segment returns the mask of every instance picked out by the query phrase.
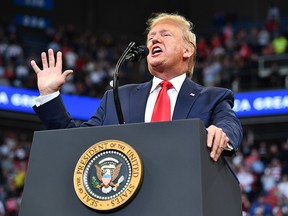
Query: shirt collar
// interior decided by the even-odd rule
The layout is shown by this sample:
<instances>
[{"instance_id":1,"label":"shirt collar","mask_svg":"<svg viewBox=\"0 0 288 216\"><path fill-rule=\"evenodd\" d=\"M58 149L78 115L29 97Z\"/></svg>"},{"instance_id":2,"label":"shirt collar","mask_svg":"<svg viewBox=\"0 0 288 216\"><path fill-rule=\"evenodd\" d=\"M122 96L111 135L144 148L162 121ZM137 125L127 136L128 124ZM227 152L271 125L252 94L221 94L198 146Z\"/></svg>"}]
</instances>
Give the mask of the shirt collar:
<instances>
[{"instance_id":1,"label":"shirt collar","mask_svg":"<svg viewBox=\"0 0 288 216\"><path fill-rule=\"evenodd\" d=\"M173 86L174 89L178 92L179 92L182 85L186 77L186 76L185 72L184 74L178 76L173 78L174 79L169 80ZM150 93L151 93L156 89L160 86L158 85L164 80L157 78L159 77L153 77L152 83L152 87Z\"/></svg>"}]
</instances>

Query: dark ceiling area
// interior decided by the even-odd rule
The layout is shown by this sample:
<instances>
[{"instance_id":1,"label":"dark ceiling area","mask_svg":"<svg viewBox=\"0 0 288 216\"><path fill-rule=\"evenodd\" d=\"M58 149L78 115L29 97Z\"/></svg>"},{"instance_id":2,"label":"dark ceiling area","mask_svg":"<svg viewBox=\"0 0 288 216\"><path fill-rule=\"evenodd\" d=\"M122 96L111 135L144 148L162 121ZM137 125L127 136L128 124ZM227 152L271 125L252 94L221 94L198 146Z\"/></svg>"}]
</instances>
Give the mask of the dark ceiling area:
<instances>
[{"instance_id":1,"label":"dark ceiling area","mask_svg":"<svg viewBox=\"0 0 288 216\"><path fill-rule=\"evenodd\" d=\"M70 0L67 6L67 1L52 1L54 5L51 10L46 10L35 8L29 8L17 5L12 1L1 1L0 4L1 21L10 21L14 19L15 14L25 13L36 16L50 17L54 26L58 26L72 24L81 31L92 31L100 34L109 32L115 35L119 34L143 36L146 25L146 20L150 17L152 13L159 12L175 12L186 16L190 21L194 23L196 33L201 32L210 31L210 27L217 16L233 17L234 20L255 21L264 21L266 17L267 11L272 2L280 8L280 15L288 16L288 2L279 0L266 0L268 1L254 0L230 1L224 0L212 1L204 0L200 1L186 0L167 0L157 1L153 0L139 1L126 0L118 1L106 1L84 0L80 1L74 0Z\"/></svg>"},{"instance_id":2,"label":"dark ceiling area","mask_svg":"<svg viewBox=\"0 0 288 216\"><path fill-rule=\"evenodd\" d=\"M203 30L212 23L215 17L221 14L228 15L234 15L237 19L250 20L262 20L266 18L267 11L271 3L276 4L280 9L280 13L283 15L288 13L288 1L273 0L264 1L256 0L228 1L227 0L209 1L208 0L196 1L180 0L176 1L172 0L158 1L151 0L141 1L124 0L120 1L102 1L86 0L84 1L69 1L69 10L66 9L66 2L62 1L55 1L55 17L62 17L58 21L68 22L74 20L80 22L82 21L82 27L99 29L99 31L118 31L135 33L139 33L143 32L147 18L154 12L176 12L184 15L192 21L201 31Z\"/></svg>"}]
</instances>

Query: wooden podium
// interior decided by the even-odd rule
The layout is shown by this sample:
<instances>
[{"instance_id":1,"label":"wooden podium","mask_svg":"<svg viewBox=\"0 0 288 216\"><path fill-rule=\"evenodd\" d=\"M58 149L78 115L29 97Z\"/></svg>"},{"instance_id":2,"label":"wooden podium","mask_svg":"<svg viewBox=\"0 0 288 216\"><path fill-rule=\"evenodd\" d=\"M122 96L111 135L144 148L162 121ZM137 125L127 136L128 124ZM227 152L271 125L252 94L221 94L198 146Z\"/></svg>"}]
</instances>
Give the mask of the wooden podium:
<instances>
[{"instance_id":1,"label":"wooden podium","mask_svg":"<svg viewBox=\"0 0 288 216\"><path fill-rule=\"evenodd\" d=\"M20 216L76 216L83 215L87 216L106 215L129 216L127 215L148 216L242 216L240 188L237 180L227 165L224 158L220 158L216 163L211 160L209 154L210 150L206 146L206 130L199 119L189 119L165 122L143 123L109 126L40 131L35 131L24 188L20 211ZM136 150L143 162L144 176L141 188L132 201L122 208L111 212L99 212L86 206L78 198L73 187L73 176L75 167L80 157L89 147L98 142L111 139L126 142Z\"/></svg>"}]
</instances>

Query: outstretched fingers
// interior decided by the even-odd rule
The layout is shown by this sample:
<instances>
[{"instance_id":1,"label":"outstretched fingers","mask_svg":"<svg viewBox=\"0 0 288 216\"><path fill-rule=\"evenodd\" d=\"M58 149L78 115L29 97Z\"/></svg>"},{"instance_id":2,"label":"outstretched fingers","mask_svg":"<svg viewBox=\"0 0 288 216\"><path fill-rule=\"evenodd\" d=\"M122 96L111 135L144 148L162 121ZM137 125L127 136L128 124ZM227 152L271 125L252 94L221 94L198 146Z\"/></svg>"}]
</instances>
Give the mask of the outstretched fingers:
<instances>
[{"instance_id":1,"label":"outstretched fingers","mask_svg":"<svg viewBox=\"0 0 288 216\"><path fill-rule=\"evenodd\" d=\"M41 54L41 58L42 62L43 70L48 68L48 65L47 56L45 52L42 52Z\"/></svg>"},{"instance_id":2,"label":"outstretched fingers","mask_svg":"<svg viewBox=\"0 0 288 216\"><path fill-rule=\"evenodd\" d=\"M41 54L41 58L43 70L48 69L50 67L55 67L55 62L54 53L52 49L49 49L48 52L48 59L47 61L47 56L45 52L42 52ZM31 65L34 71L37 73L41 72L41 70L38 66L34 60L32 60L31 63ZM49 63L48 65L48 61L49 59Z\"/></svg>"},{"instance_id":3,"label":"outstretched fingers","mask_svg":"<svg viewBox=\"0 0 288 216\"><path fill-rule=\"evenodd\" d=\"M67 70L63 72L62 76L64 76L64 79L67 80L67 77L74 72L72 71L74 70Z\"/></svg>"},{"instance_id":4,"label":"outstretched fingers","mask_svg":"<svg viewBox=\"0 0 288 216\"><path fill-rule=\"evenodd\" d=\"M62 52L58 51L56 57L56 67L60 70L58 71L62 71ZM67 79L67 77L72 73L74 72L71 70L67 70L63 72L62 75L63 76L66 81Z\"/></svg>"},{"instance_id":5,"label":"outstretched fingers","mask_svg":"<svg viewBox=\"0 0 288 216\"><path fill-rule=\"evenodd\" d=\"M37 65L35 61L33 59L31 62L31 65L36 74L40 72L41 70Z\"/></svg>"},{"instance_id":6,"label":"outstretched fingers","mask_svg":"<svg viewBox=\"0 0 288 216\"><path fill-rule=\"evenodd\" d=\"M61 72L62 70L62 52L58 51L57 53L56 60L56 67L60 69Z\"/></svg>"},{"instance_id":7,"label":"outstretched fingers","mask_svg":"<svg viewBox=\"0 0 288 216\"><path fill-rule=\"evenodd\" d=\"M49 64L50 69L51 67L55 67L55 60L54 53L53 49L49 48L51 49L48 49L48 52Z\"/></svg>"},{"instance_id":8,"label":"outstretched fingers","mask_svg":"<svg viewBox=\"0 0 288 216\"><path fill-rule=\"evenodd\" d=\"M49 69L55 69L52 71L60 72L63 79L66 80L69 75L74 72L71 70L67 70L62 73L62 52L58 51L56 55L56 59L55 61L54 52L52 48L48 49L48 57L47 59L47 54L44 52L41 53L41 58L42 62L43 70L40 69L34 60L31 61L31 65L36 74L40 73L42 71Z\"/></svg>"}]
</instances>

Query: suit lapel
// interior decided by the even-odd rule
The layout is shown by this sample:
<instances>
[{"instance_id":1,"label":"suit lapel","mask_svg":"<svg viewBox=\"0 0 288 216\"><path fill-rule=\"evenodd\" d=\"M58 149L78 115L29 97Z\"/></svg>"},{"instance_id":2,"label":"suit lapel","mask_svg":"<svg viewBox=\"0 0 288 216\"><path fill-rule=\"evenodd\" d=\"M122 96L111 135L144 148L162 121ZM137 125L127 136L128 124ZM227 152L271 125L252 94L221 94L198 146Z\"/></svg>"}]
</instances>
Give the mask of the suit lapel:
<instances>
[{"instance_id":1,"label":"suit lapel","mask_svg":"<svg viewBox=\"0 0 288 216\"><path fill-rule=\"evenodd\" d=\"M135 122L144 122L145 120L145 113L146 105L150 90L152 85L152 81L151 81L139 85L139 86L132 91L131 92L131 99L129 108L130 107L131 107L130 112L130 119L132 123Z\"/></svg>"},{"instance_id":2,"label":"suit lapel","mask_svg":"<svg viewBox=\"0 0 288 216\"><path fill-rule=\"evenodd\" d=\"M173 120L182 119L186 119L191 109L200 93L201 88L188 78L186 78L180 90L175 106L173 116ZM146 105L149 94L152 85L152 81L144 83L138 86L134 90L129 93L131 98L129 108L130 106L130 123L143 122L145 121L145 113Z\"/></svg>"},{"instance_id":3,"label":"suit lapel","mask_svg":"<svg viewBox=\"0 0 288 216\"><path fill-rule=\"evenodd\" d=\"M201 89L191 80L188 78L186 78L182 86L178 95L174 110L173 116L173 120L182 119L186 119L192 107L200 93Z\"/></svg>"}]
</instances>

